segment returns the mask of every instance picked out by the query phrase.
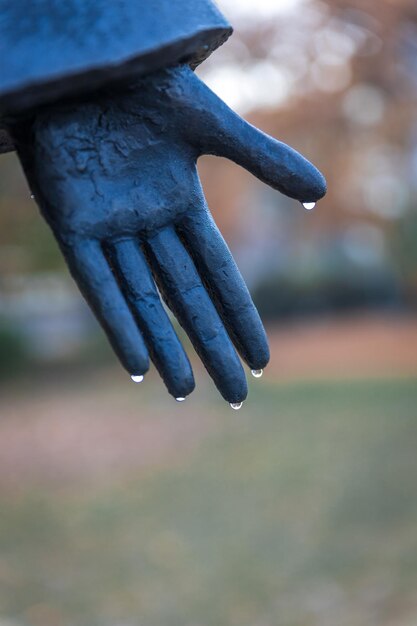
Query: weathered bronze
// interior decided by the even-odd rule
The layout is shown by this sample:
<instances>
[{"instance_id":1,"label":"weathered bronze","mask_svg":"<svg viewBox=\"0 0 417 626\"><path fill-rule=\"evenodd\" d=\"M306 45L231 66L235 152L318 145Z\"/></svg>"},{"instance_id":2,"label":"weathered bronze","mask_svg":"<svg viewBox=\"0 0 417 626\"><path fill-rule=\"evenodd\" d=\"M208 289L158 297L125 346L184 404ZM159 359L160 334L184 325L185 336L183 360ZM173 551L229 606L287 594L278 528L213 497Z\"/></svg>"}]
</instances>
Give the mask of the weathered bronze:
<instances>
[{"instance_id":1,"label":"weathered bronze","mask_svg":"<svg viewBox=\"0 0 417 626\"><path fill-rule=\"evenodd\" d=\"M139 2L71 2L70 21L75 29L82 16L81 27L73 40L62 21L67 3L35 0L37 12L50 3L57 11L54 18L69 38L51 72L45 64L26 72L25 80L2 97L3 118L8 134L4 142L5 149L15 146L38 205L58 241L73 276L106 333L121 362L131 375L142 376L149 368L149 354L171 394L177 399L187 397L194 389L192 368L158 296L157 288L189 336L205 366L223 397L231 403L241 403L247 396L246 377L236 350L253 371L263 369L269 360L268 344L260 318L227 246L212 219L203 195L196 167L197 158L204 154L220 155L237 162L273 188L299 201L316 201L325 194L325 182L321 174L296 151L257 130L234 113L193 73L193 66L229 35L230 28L208 0L195 1L192 17L187 3L159 0L152 3L153 10L138 8ZM140 23L135 57L132 51L134 26L129 23L123 54L116 55L125 21L138 20L142 9L145 20ZM108 37L115 50L102 51L98 42L112 16L118 23L117 31ZM95 54L70 67L71 46L91 46ZM10 30L17 16L11 8L7 13ZM87 31L86 13L89 17L89 36L84 40L81 33ZM101 89L86 89L89 80ZM40 31L32 35L37 41Z\"/></svg>"}]
</instances>

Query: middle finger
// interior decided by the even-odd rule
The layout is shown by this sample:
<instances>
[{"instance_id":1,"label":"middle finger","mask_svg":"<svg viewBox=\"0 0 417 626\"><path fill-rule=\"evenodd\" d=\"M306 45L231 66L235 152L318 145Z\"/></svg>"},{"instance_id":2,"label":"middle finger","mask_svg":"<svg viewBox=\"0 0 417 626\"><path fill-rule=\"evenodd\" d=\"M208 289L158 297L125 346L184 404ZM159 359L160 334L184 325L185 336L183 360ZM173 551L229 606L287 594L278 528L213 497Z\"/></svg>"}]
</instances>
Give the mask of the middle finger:
<instances>
[{"instance_id":1,"label":"middle finger","mask_svg":"<svg viewBox=\"0 0 417 626\"><path fill-rule=\"evenodd\" d=\"M230 403L240 403L247 397L247 383L242 365L216 309L203 285L191 258L180 241L173 227L163 230L147 241L146 248L156 280L163 296L190 338L196 350L223 397Z\"/></svg>"}]
</instances>

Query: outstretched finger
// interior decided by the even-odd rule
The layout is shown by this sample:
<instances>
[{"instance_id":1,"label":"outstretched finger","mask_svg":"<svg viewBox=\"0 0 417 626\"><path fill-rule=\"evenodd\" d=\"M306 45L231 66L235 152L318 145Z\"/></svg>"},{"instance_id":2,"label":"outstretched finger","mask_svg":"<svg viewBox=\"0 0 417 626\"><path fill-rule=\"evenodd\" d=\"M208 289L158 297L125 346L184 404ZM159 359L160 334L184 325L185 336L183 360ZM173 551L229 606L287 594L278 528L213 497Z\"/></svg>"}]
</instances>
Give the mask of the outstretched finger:
<instances>
[{"instance_id":1,"label":"outstretched finger","mask_svg":"<svg viewBox=\"0 0 417 626\"><path fill-rule=\"evenodd\" d=\"M237 349L252 370L259 370L265 367L269 360L269 349L266 334L261 320L244 281L231 254L229 249L206 206L189 211L179 226L179 233L183 242L193 259L200 275Z\"/></svg>"},{"instance_id":2,"label":"outstretched finger","mask_svg":"<svg viewBox=\"0 0 417 626\"><path fill-rule=\"evenodd\" d=\"M143 376L149 367L149 360L148 353L145 343L106 259L99 242L94 240L81 241L71 245L62 246L70 271L81 291L107 335L114 350L122 364L131 375Z\"/></svg>"},{"instance_id":3,"label":"outstretched finger","mask_svg":"<svg viewBox=\"0 0 417 626\"><path fill-rule=\"evenodd\" d=\"M247 387L246 378L241 363L215 307L203 285L191 258L180 241L174 229L170 228L159 233L147 242L148 257L161 292L167 303L189 336L196 350L223 397L230 403L240 403L247 397Z\"/></svg>"},{"instance_id":4,"label":"outstretched finger","mask_svg":"<svg viewBox=\"0 0 417 626\"><path fill-rule=\"evenodd\" d=\"M193 390L195 385L190 363L162 304L149 268L138 243L132 239L117 242L109 247L109 252L120 283L143 335L153 362L161 375L170 394L177 398L186 398Z\"/></svg>"}]
</instances>

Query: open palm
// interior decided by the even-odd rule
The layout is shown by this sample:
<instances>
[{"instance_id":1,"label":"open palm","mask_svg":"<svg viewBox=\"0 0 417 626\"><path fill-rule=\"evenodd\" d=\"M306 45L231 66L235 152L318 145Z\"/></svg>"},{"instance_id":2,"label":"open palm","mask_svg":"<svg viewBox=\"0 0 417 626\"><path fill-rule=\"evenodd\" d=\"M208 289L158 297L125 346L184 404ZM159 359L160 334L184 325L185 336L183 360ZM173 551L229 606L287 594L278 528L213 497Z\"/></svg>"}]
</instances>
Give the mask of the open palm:
<instances>
[{"instance_id":1,"label":"open palm","mask_svg":"<svg viewBox=\"0 0 417 626\"><path fill-rule=\"evenodd\" d=\"M31 125L31 139L17 140L19 155L36 198L61 247L73 277L106 332L119 359L131 375L142 376L149 367L149 354L170 392L176 399L187 397L194 388L193 374L189 361L161 302L158 290L185 330L223 397L231 403L241 403L247 395L246 378L237 351L252 370L262 369L269 359L267 339L258 314L230 252L208 210L197 172L196 161L201 154L214 154L232 159L274 188L297 200L314 202L325 194L325 182L320 173L297 152L257 130L234 113L185 65L154 74L118 91L112 90L79 103L61 105L38 113Z\"/></svg>"}]
</instances>

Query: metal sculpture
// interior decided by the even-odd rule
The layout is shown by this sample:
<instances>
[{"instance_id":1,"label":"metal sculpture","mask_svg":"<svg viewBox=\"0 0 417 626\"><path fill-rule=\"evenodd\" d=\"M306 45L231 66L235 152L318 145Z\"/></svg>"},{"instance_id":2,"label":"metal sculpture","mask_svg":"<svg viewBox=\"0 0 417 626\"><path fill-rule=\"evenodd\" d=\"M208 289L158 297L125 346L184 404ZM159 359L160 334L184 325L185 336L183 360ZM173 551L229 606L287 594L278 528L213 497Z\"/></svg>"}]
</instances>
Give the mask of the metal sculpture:
<instances>
[{"instance_id":1,"label":"metal sculpture","mask_svg":"<svg viewBox=\"0 0 417 626\"><path fill-rule=\"evenodd\" d=\"M257 376L269 359L268 343L260 318L228 248L209 213L197 172L196 161L203 153L224 156L244 167L271 187L301 202L313 203L325 194L325 180L318 170L294 150L259 131L230 110L193 72L193 66L229 35L230 28L209 0L194 2L193 20L185 2L158 0L150 10L131 0L116 3L71 0L73 26L84 16L83 31L77 33L77 40L94 50L85 50L74 64L70 54L73 43L62 20L68 4L53 0L30 2L29 13L36 7L50 26L45 6L54 6L53 19L69 36L50 72L44 59L10 89L0 89L4 128L3 148L16 148L33 194L60 246L75 281L103 327L119 359L135 381L141 381L149 366L149 354L170 392L179 401L194 391L192 368L159 298L158 289L186 332L221 394L236 409L247 396L246 378L237 352ZM126 19L138 18L142 10L142 43L152 38L152 45L140 45L135 55L127 49L134 39L126 39L122 57L115 63L117 46L103 53L96 41L114 35L108 22L116 16L121 29ZM12 33L17 4L1 0L6 8L8 28ZM93 19L85 43L81 33L87 31L86 12ZM85 89L89 79L101 89ZM25 32L18 48L23 59ZM155 18L156 9L161 9L162 22ZM152 31L151 24L161 27Z\"/></svg>"}]
</instances>

